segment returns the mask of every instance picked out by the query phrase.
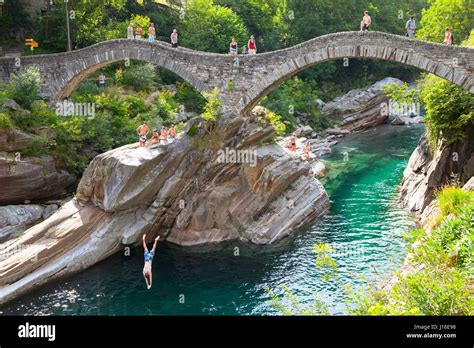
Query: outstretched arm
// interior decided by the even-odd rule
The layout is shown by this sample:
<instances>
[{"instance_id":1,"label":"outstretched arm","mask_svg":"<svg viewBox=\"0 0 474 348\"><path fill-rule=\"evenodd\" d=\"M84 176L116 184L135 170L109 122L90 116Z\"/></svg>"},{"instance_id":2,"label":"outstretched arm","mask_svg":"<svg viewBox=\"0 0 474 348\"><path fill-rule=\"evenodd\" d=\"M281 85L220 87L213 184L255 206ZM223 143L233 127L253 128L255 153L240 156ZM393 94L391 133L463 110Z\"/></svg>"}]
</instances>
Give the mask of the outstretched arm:
<instances>
[{"instance_id":1,"label":"outstretched arm","mask_svg":"<svg viewBox=\"0 0 474 348\"><path fill-rule=\"evenodd\" d=\"M160 239L160 236L156 237L153 245L152 252L155 252L158 240Z\"/></svg>"},{"instance_id":2,"label":"outstretched arm","mask_svg":"<svg viewBox=\"0 0 474 348\"><path fill-rule=\"evenodd\" d=\"M148 251L145 239L146 238L146 234L144 234L142 238L143 243L143 247L146 252L148 252Z\"/></svg>"}]
</instances>

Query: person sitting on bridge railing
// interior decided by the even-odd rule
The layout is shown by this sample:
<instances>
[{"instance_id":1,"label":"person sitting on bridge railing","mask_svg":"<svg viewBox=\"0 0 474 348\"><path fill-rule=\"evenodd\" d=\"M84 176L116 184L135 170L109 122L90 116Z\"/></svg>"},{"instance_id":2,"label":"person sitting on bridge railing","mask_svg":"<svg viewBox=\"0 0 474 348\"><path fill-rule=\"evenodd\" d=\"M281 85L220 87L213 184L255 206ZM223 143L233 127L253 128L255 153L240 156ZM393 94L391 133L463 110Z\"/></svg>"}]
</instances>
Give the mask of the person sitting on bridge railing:
<instances>
[{"instance_id":1,"label":"person sitting on bridge railing","mask_svg":"<svg viewBox=\"0 0 474 348\"><path fill-rule=\"evenodd\" d=\"M132 23L131 22L127 29L127 39L134 39L134 24Z\"/></svg>"},{"instance_id":2,"label":"person sitting on bridge railing","mask_svg":"<svg viewBox=\"0 0 474 348\"><path fill-rule=\"evenodd\" d=\"M141 27L139 26L138 26L135 33L135 39L140 40L142 36L143 31Z\"/></svg>"},{"instance_id":3,"label":"person sitting on bridge railing","mask_svg":"<svg viewBox=\"0 0 474 348\"><path fill-rule=\"evenodd\" d=\"M372 22L370 15L369 17L368 11L365 11L361 23L361 31L368 31L370 26Z\"/></svg>"},{"instance_id":4,"label":"person sitting on bridge railing","mask_svg":"<svg viewBox=\"0 0 474 348\"><path fill-rule=\"evenodd\" d=\"M154 24L155 23L151 23L149 28L148 29L148 40L151 44L152 43L155 41L156 34L156 30Z\"/></svg>"},{"instance_id":5,"label":"person sitting on bridge railing","mask_svg":"<svg viewBox=\"0 0 474 348\"><path fill-rule=\"evenodd\" d=\"M445 35L444 40L443 42L448 45L452 45L453 41L453 35L449 28L450 27L446 27L445 30Z\"/></svg>"}]
</instances>

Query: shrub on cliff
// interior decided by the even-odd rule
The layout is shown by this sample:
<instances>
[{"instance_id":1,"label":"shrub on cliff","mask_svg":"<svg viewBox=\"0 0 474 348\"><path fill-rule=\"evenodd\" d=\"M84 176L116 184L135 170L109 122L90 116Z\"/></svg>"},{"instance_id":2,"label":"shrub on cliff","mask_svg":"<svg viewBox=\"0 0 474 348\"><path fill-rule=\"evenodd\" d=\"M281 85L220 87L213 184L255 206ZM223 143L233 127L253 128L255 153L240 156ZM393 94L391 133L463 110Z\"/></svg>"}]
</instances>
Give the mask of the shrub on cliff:
<instances>
[{"instance_id":1,"label":"shrub on cliff","mask_svg":"<svg viewBox=\"0 0 474 348\"><path fill-rule=\"evenodd\" d=\"M426 115L424 120L427 127L431 145L436 145L439 140L444 140L449 144L459 140L465 139L469 133L474 119L474 98L470 92L464 90L452 83L432 75L428 75L421 86L420 91L420 97L426 107Z\"/></svg>"},{"instance_id":2,"label":"shrub on cliff","mask_svg":"<svg viewBox=\"0 0 474 348\"><path fill-rule=\"evenodd\" d=\"M26 109L30 109L34 101L42 99L42 94L40 90L41 83L41 79L39 69L33 66L31 66L24 69L20 70L20 72L14 75L9 83L6 88L6 95L11 98L15 100L19 105Z\"/></svg>"}]
</instances>

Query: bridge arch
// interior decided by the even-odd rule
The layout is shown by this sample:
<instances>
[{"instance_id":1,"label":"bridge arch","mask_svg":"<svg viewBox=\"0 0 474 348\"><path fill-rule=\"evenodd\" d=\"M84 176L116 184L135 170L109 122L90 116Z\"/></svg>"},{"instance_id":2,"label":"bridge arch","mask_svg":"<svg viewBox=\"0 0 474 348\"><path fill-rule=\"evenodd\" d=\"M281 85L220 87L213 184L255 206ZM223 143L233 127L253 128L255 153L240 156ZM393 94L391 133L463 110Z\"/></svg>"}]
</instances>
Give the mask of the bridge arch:
<instances>
[{"instance_id":1,"label":"bridge arch","mask_svg":"<svg viewBox=\"0 0 474 348\"><path fill-rule=\"evenodd\" d=\"M344 59L368 59L381 60L399 63L415 67L423 71L432 73L474 93L474 49L457 46L450 46L423 41L415 40L400 36L377 32L344 32L322 36L283 50L260 54L254 60L251 64L257 66L265 64L269 68L242 97L239 103L243 114L247 113L265 96L285 81L307 68L329 61Z\"/></svg>"},{"instance_id":2,"label":"bridge arch","mask_svg":"<svg viewBox=\"0 0 474 348\"><path fill-rule=\"evenodd\" d=\"M21 57L21 66L34 64L39 67L45 83L46 92L54 102L69 95L85 77L105 65L128 58L147 62L168 69L190 83L200 93L210 92L215 87L219 88L224 111L243 116L266 95L282 83L304 69L328 61L346 58L358 58L390 61L412 66L446 79L469 91L474 94L474 48L451 46L411 39L407 37L378 32L341 32L318 37L289 48L255 55L239 55L236 59L224 54L201 52L181 47L177 49L172 48L169 44L161 42L149 43L144 40L134 40L120 39L107 41L75 51L57 54ZM18 69L13 58L0 58L0 77L7 81L10 74Z\"/></svg>"}]
</instances>

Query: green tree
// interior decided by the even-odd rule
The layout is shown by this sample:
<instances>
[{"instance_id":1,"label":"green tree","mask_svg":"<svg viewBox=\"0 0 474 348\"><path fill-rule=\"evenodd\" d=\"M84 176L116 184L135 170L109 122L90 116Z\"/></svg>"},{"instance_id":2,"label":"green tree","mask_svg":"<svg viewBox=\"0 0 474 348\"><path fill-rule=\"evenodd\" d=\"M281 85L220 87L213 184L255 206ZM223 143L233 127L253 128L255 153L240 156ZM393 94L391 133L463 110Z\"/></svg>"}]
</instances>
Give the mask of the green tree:
<instances>
[{"instance_id":1,"label":"green tree","mask_svg":"<svg viewBox=\"0 0 474 348\"><path fill-rule=\"evenodd\" d=\"M424 40L436 42L443 42L444 36L444 31L445 27L449 27L453 33L454 37L454 43L459 44L468 37L474 25L474 6L470 0L430 0L430 7L422 11L421 28L417 34L417 38Z\"/></svg>"},{"instance_id":2,"label":"green tree","mask_svg":"<svg viewBox=\"0 0 474 348\"><path fill-rule=\"evenodd\" d=\"M12 79L6 88L6 95L13 99L21 106L26 109L30 109L34 101L43 98L40 90L41 84L41 80L40 73L37 67L31 66L20 71L18 74L14 75Z\"/></svg>"},{"instance_id":3,"label":"green tree","mask_svg":"<svg viewBox=\"0 0 474 348\"><path fill-rule=\"evenodd\" d=\"M431 144L435 146L440 139L445 139L449 144L466 138L472 129L472 123L474 119L474 98L471 93L462 89L454 84L450 82L433 75L428 75L425 79L420 89L420 97L426 107L425 123L426 123Z\"/></svg>"},{"instance_id":4,"label":"green tree","mask_svg":"<svg viewBox=\"0 0 474 348\"><path fill-rule=\"evenodd\" d=\"M180 40L183 46L202 51L224 53L229 52L229 45L233 35L241 48L244 43L246 44L249 37L249 33L242 19L234 13L231 9L221 6L213 4L212 0L192 0L185 9L185 15L182 24L180 35Z\"/></svg>"}]
</instances>

